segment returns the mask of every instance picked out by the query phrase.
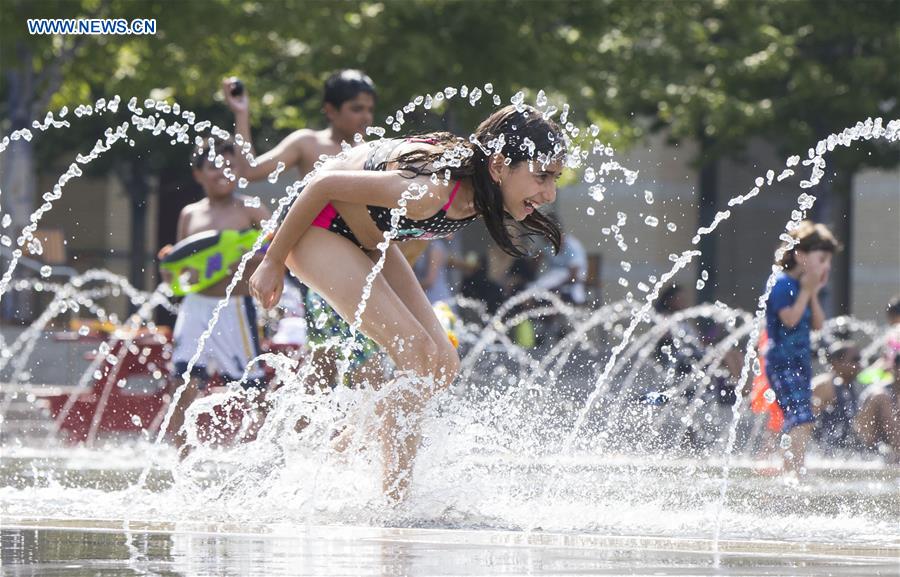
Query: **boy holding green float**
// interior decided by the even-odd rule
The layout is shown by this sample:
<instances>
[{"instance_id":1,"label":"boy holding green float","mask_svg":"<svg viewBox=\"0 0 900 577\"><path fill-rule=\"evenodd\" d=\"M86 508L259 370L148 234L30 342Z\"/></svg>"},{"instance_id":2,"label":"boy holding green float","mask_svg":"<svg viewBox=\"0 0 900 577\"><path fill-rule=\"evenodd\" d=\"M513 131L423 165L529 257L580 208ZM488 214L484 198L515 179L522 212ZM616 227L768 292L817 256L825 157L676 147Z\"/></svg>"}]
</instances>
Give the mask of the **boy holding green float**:
<instances>
[{"instance_id":1,"label":"boy holding green float","mask_svg":"<svg viewBox=\"0 0 900 577\"><path fill-rule=\"evenodd\" d=\"M248 280L260 258L255 257L249 261L247 269L231 294L228 305L220 311L219 319L191 371L190 380L172 415L167 432L180 450L187 439L182 429L185 411L208 381L210 373L216 372L228 381L241 380L248 362L260 353L256 311L248 290ZM191 160L194 179L203 189L206 198L186 206L181 212L177 227L177 240L181 241L191 236L210 231L243 231L262 228L262 222L271 216L265 207L253 207L244 202L248 197L235 193L236 182L227 176L224 169L235 166L235 151L232 144L218 139L208 139L204 144L195 148ZM238 263L210 257L205 271L186 271L173 275L179 277L176 285L185 288L193 284L195 290L188 289L180 308L174 329L174 345L173 360L177 375L183 374L196 351L199 339L208 326L215 308L224 295ZM259 366L254 366L242 384L246 387L262 387L263 372ZM224 269L228 273L208 287L203 280ZM173 281L172 266L163 266L161 272L164 280ZM164 259L174 250L170 244L159 250L159 258ZM220 167L212 159L220 155L225 160ZM194 278L183 278L193 273Z\"/></svg>"}]
</instances>

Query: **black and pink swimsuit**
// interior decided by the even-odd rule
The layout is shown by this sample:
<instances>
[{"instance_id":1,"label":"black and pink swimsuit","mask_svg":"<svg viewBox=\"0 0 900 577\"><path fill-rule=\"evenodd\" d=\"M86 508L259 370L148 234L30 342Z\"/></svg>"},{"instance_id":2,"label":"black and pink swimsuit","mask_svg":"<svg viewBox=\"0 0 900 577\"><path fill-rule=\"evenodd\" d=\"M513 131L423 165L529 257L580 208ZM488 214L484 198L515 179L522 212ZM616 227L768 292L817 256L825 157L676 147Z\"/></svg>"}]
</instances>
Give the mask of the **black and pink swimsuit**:
<instances>
[{"instance_id":1,"label":"black and pink swimsuit","mask_svg":"<svg viewBox=\"0 0 900 577\"><path fill-rule=\"evenodd\" d=\"M451 205L459 189L461 182L457 181L446 204L435 214L427 219L417 220L401 217L398 222L396 235L393 240L401 241L418 239L429 240L444 238L458 231L476 219L477 215L463 219L451 219L447 217L447 211ZM358 240L333 205L329 203L315 218L312 225L340 234L361 248L365 248ZM393 151L403 140L385 142L373 149L364 165L364 170L384 170L385 164ZM391 221L391 209L384 207L367 205L368 212L380 231L385 232L392 230Z\"/></svg>"}]
</instances>

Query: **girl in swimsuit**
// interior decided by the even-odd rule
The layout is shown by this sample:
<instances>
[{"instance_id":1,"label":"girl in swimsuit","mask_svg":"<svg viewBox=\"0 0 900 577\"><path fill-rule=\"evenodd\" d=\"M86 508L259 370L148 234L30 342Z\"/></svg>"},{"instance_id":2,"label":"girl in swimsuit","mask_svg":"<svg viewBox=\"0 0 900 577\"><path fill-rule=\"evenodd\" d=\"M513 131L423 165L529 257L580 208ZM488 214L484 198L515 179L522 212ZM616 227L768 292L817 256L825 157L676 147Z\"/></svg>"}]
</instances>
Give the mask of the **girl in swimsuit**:
<instances>
[{"instance_id":1,"label":"girl in swimsuit","mask_svg":"<svg viewBox=\"0 0 900 577\"><path fill-rule=\"evenodd\" d=\"M537 209L556 200L556 180L563 169L566 152L565 141L559 128L534 108L509 106L494 113L480 124L471 141L443 132L400 140L386 140L352 150L346 158L326 164L296 199L274 237L260 266L250 279L251 294L267 309L278 303L283 287L284 264L304 283L324 297L345 320L353 322L368 276L381 253L377 246L389 234L396 240L443 238L481 217L494 240L510 255L525 256L524 241L542 235L558 251L561 234L556 224ZM459 367L459 359L408 263L394 243L387 246L382 273L374 279L359 329L385 350L396 367L395 388L376 407L381 420L380 440L384 462L383 491L396 502L405 494L418 442L416 419L429 399L452 384ZM392 228L391 210L405 205L406 213Z\"/></svg>"}]
</instances>

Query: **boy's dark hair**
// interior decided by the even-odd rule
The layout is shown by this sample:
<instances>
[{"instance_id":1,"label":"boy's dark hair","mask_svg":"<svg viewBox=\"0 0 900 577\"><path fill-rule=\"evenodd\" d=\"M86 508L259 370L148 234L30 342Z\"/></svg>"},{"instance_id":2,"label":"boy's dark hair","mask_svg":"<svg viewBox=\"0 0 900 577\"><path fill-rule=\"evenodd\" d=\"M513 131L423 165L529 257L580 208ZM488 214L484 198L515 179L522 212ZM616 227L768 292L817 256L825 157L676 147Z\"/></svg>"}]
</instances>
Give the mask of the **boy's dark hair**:
<instances>
[{"instance_id":1,"label":"boy's dark hair","mask_svg":"<svg viewBox=\"0 0 900 577\"><path fill-rule=\"evenodd\" d=\"M886 308L886 314L889 318L900 317L900 294L897 294L890 300Z\"/></svg>"},{"instance_id":2,"label":"boy's dark hair","mask_svg":"<svg viewBox=\"0 0 900 577\"><path fill-rule=\"evenodd\" d=\"M841 361L845 359L847 355L851 350L858 351L858 347L854 341L846 340L841 340L833 343L828 348L826 352L826 356L829 362Z\"/></svg>"},{"instance_id":3,"label":"boy's dark hair","mask_svg":"<svg viewBox=\"0 0 900 577\"><path fill-rule=\"evenodd\" d=\"M803 220L798 227L789 233L796 242L793 247L785 252L777 263L783 270L792 270L797 264L795 252L799 251L807 253L818 250L833 253L839 251L842 247L825 225L807 220Z\"/></svg>"},{"instance_id":4,"label":"boy's dark hair","mask_svg":"<svg viewBox=\"0 0 900 577\"><path fill-rule=\"evenodd\" d=\"M675 312L672 308L674 300L678 294L682 292L683 288L681 285L673 283L662 290L662 291L654 306L655 312L662 314L670 314Z\"/></svg>"},{"instance_id":5,"label":"boy's dark hair","mask_svg":"<svg viewBox=\"0 0 900 577\"><path fill-rule=\"evenodd\" d=\"M191 167L198 170L203 167L208 158L210 147L210 140L214 141L212 145L214 149L215 155L223 155L227 153L235 154L234 143L230 140L227 141L217 137L207 137L201 145L197 145L193 150L191 157Z\"/></svg>"},{"instance_id":6,"label":"boy's dark hair","mask_svg":"<svg viewBox=\"0 0 900 577\"><path fill-rule=\"evenodd\" d=\"M354 98L359 94L364 92L371 94L374 99L376 96L375 86L370 77L360 70L350 69L344 69L333 74L325 81L323 102L332 104L336 108L340 108L343 103Z\"/></svg>"}]
</instances>

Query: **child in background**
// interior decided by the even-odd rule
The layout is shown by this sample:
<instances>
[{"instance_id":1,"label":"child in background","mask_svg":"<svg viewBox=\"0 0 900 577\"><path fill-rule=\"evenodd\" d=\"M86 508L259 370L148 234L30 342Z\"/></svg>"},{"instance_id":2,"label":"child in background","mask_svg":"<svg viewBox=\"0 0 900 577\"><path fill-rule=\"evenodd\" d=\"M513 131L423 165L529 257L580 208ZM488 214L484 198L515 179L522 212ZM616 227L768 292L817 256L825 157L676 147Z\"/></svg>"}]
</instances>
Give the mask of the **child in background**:
<instances>
[{"instance_id":1,"label":"child in background","mask_svg":"<svg viewBox=\"0 0 900 577\"><path fill-rule=\"evenodd\" d=\"M221 310L218 322L206 343L199 359L192 369L189 383L181 395L169 422L167 434L172 437L181 457L187 455L185 434L182 430L185 411L206 384L213 369L228 381L240 380L248 362L260 354L256 312L252 299L248 295L248 280L259 260L255 256L232 293L229 304ZM242 230L250 228L262 228L261 223L271 215L265 207L251 207L244 204L247 197L234 193L236 183L225 176L224 171L229 165L234 167L234 148L230 142L213 139L213 155L221 155L225 160L223 167L217 167L209 159L209 141L194 149L191 160L194 178L203 189L205 198L184 207L180 214L177 229L177 242L204 231ZM199 338L207 328L215 308L232 280L230 276L200 292L188 294L182 301L174 329L174 347L173 360L177 375L182 375L197 348ZM247 382L241 383L246 387L262 387L262 369L254 367ZM161 260L173 249L168 245L160 250L158 255Z\"/></svg>"},{"instance_id":2,"label":"child in background","mask_svg":"<svg viewBox=\"0 0 900 577\"><path fill-rule=\"evenodd\" d=\"M771 387L784 414L783 432L785 436L784 471L797 474L805 473L805 452L813 430L814 418L811 401L811 359L810 332L821 328L825 321L818 294L828 281L833 254L840 246L825 225L804 221L790 233L796 244L786 251L778 263L784 272L779 273L767 301L766 315L768 342L765 359L766 374Z\"/></svg>"},{"instance_id":3,"label":"child in background","mask_svg":"<svg viewBox=\"0 0 900 577\"><path fill-rule=\"evenodd\" d=\"M355 138L357 134L364 136L367 128L372 124L377 91L372 80L361 70L344 69L334 73L324 82L322 111L327 121L327 127L320 130L306 128L293 131L272 149L256 157L257 165L251 166L239 157L241 175L252 182L265 179L282 162L287 169L296 168L302 177L313 171L315 164L324 156L337 156L345 145L356 146L364 142ZM339 347L317 348L335 337L354 341L356 345L349 360L353 382L375 381L380 372L380 362L377 356L378 346L360 332L352 334L348 325L319 294L303 289L304 307L307 324L306 339L313 345L312 362L315 367L316 383L323 389L335 384L338 376L338 359L344 354ZM252 143L248 90L236 77L223 80L223 95L226 103L235 115L235 133L241 135L246 142ZM424 248L426 243L417 243L417 247L409 247L406 252L418 250L413 256L407 255L412 261ZM312 383L307 384L312 390Z\"/></svg>"}]
</instances>

